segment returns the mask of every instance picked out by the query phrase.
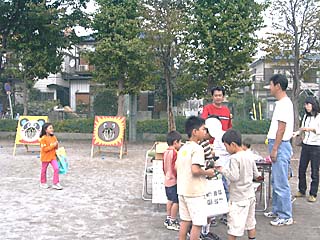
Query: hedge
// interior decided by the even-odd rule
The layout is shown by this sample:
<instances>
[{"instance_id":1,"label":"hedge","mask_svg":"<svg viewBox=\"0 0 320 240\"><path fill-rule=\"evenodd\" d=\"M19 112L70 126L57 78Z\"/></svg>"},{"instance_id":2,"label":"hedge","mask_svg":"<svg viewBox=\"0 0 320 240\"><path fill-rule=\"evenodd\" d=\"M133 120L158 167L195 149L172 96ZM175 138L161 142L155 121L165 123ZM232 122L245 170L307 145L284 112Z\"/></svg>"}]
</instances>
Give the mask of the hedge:
<instances>
[{"instance_id":1,"label":"hedge","mask_svg":"<svg viewBox=\"0 0 320 240\"><path fill-rule=\"evenodd\" d=\"M94 120L93 118L78 118L76 119L68 119L66 120L53 122L54 128L56 132L63 132L86 133L92 133ZM248 120L233 120L233 128L239 130L243 134L266 134L268 130L270 124L269 120L256 121ZM137 126L137 133L140 134L144 133L167 134L167 119L154 119L152 120L138 121ZM4 131L15 132L17 125L17 120L11 120L5 119L0 121L0 131ZM186 118L184 117L176 117L176 127L178 132L184 133L184 125ZM127 124L128 127L128 121Z\"/></svg>"}]
</instances>

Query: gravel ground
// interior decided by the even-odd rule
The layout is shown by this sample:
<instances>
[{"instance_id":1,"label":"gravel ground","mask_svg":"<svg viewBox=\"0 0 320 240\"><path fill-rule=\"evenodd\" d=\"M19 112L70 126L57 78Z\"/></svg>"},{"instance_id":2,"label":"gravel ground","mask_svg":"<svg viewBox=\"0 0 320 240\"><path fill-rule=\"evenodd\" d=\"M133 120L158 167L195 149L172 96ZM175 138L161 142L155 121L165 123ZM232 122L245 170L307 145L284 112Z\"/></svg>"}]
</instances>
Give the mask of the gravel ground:
<instances>
[{"instance_id":1,"label":"gravel ground","mask_svg":"<svg viewBox=\"0 0 320 240\"><path fill-rule=\"evenodd\" d=\"M91 141L66 141L59 144L66 148L70 165L70 171L65 175L60 175L60 182L65 188L61 191L39 188L40 163L38 147L31 147L30 152L26 152L25 148L20 145L17 149L16 156L12 157L13 145L13 140L0 140L0 239L34 239L38 240L49 239L73 240L78 239L140 239L144 240L153 239L162 240L177 239L177 232L165 229L163 222L166 214L164 205L156 205L141 199L145 154L153 143L128 144L128 155L119 160L117 154L111 153L105 153L90 159ZM309 203L304 199L297 199L293 204L295 224L287 227L273 227L268 223L269 219L264 218L261 212L257 212L257 239L319 239L320 231L320 212L319 201L315 203ZM292 185L292 191L296 192L297 180L297 170L299 149L296 149L292 160L295 176L289 181ZM212 227L211 231L217 233L222 239L226 239L226 226L220 223L217 227ZM254 145L253 148L259 151L263 156L267 155L265 145ZM48 178L51 182L52 176L51 165L48 172ZM239 239L247 239L246 235Z\"/></svg>"}]
</instances>

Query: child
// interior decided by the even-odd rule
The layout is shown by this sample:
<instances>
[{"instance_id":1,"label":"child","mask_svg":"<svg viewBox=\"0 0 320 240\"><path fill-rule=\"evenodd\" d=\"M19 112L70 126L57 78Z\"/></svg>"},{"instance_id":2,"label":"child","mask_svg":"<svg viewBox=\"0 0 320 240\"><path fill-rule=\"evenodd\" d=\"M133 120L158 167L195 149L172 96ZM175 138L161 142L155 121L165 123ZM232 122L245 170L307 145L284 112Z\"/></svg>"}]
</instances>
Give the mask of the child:
<instances>
[{"instance_id":1,"label":"child","mask_svg":"<svg viewBox=\"0 0 320 240\"><path fill-rule=\"evenodd\" d=\"M205 196L206 194L206 176L211 177L215 176L214 169L210 169L204 170L203 168L205 163L204 158L204 150L198 143L205 138L206 130L204 123L204 120L198 117L192 116L187 119L185 126L185 129L189 139L187 143L182 146L178 153L176 164L177 174L177 189L179 197L179 211L181 220L180 225L179 240L185 240L187 236L188 230L192 221L192 226L190 234L190 240L198 240L200 235L201 227L202 226L207 224L207 218L206 207L207 205Z\"/></svg>"},{"instance_id":2,"label":"child","mask_svg":"<svg viewBox=\"0 0 320 240\"><path fill-rule=\"evenodd\" d=\"M213 145L214 156L220 158L216 161L215 165L220 166L224 166L222 167L228 168L230 163L230 155L227 151L222 141L222 137L225 132L222 128L222 124L218 116L214 115L210 115L208 119L206 121L206 125L208 129L210 136L215 138ZM229 199L229 188L228 186L229 184L224 176L222 176L223 184L225 191L227 199L228 201ZM220 221L225 224L227 224L227 215L225 214L220 217Z\"/></svg>"},{"instance_id":3,"label":"child","mask_svg":"<svg viewBox=\"0 0 320 240\"><path fill-rule=\"evenodd\" d=\"M251 145L252 140L249 138L242 140L242 149L250 154L251 154L252 158L256 161L262 161L264 158L257 153L256 151L252 150Z\"/></svg>"},{"instance_id":4,"label":"child","mask_svg":"<svg viewBox=\"0 0 320 240\"><path fill-rule=\"evenodd\" d=\"M172 131L167 134L167 143L169 147L164 153L163 162L163 169L165 176L164 182L166 194L168 200L166 206L167 213L167 217L164 223L167 229L179 231L180 227L179 223L176 218L177 217L178 207L177 183L177 174L175 168L175 164L177 157L177 152L181 146L181 136L179 132L175 131Z\"/></svg>"},{"instance_id":5,"label":"child","mask_svg":"<svg viewBox=\"0 0 320 240\"><path fill-rule=\"evenodd\" d=\"M205 122L206 124L207 132L204 139L199 144L203 147L204 151L205 164L206 168L213 168L214 166L214 162L216 159L213 154L213 150L209 140L213 137L209 134L208 129L211 127L207 125L207 119ZM210 233L210 225L216 226L217 224L215 217L208 217L207 220L207 225L203 226L202 225L201 236L206 237L206 236L215 235L212 233Z\"/></svg>"},{"instance_id":6,"label":"child","mask_svg":"<svg viewBox=\"0 0 320 240\"><path fill-rule=\"evenodd\" d=\"M223 135L222 140L227 150L231 154L229 168L225 168L220 166L215 168L220 172L230 181L230 197L229 202L228 225L228 240L234 240L238 237L243 236L244 230L248 230L248 239L255 240L256 233L255 228L256 223L255 216L255 205L256 201L255 197L255 193L253 185L253 179L256 179L260 176L256 166L255 162L246 151L243 151L242 146L241 135L237 130L230 129Z\"/></svg>"},{"instance_id":7,"label":"child","mask_svg":"<svg viewBox=\"0 0 320 240\"><path fill-rule=\"evenodd\" d=\"M58 163L56 159L56 150L58 147L58 143L57 138L54 136L53 131L54 133L53 125L50 123L45 123L42 127L42 129L40 135L40 143L41 151L40 153L42 165L41 172L41 183L40 187L45 189L49 188L48 184L47 183L46 174L47 168L49 164L50 163L53 168L54 172L53 177L53 183L52 188L59 190L63 189L59 182L59 168Z\"/></svg>"}]
</instances>

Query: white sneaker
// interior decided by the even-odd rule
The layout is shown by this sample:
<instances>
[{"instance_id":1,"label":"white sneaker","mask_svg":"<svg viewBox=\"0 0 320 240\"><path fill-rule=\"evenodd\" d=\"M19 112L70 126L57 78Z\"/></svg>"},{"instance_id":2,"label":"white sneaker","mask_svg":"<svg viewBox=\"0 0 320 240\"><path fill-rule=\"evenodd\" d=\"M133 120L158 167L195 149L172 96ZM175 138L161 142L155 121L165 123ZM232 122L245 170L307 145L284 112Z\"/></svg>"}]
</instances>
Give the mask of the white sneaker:
<instances>
[{"instance_id":1,"label":"white sneaker","mask_svg":"<svg viewBox=\"0 0 320 240\"><path fill-rule=\"evenodd\" d=\"M59 184L61 183L56 183L58 184L53 184L52 187L53 188L57 190L61 190L64 188Z\"/></svg>"},{"instance_id":2,"label":"white sneaker","mask_svg":"<svg viewBox=\"0 0 320 240\"><path fill-rule=\"evenodd\" d=\"M287 219L283 219L277 218L273 220L270 223L271 225L276 226L291 225L293 224L293 219L291 218Z\"/></svg>"},{"instance_id":3,"label":"white sneaker","mask_svg":"<svg viewBox=\"0 0 320 240\"><path fill-rule=\"evenodd\" d=\"M277 218L278 216L278 215L270 211L271 212L265 212L264 215L265 217L272 218Z\"/></svg>"},{"instance_id":4,"label":"white sneaker","mask_svg":"<svg viewBox=\"0 0 320 240\"><path fill-rule=\"evenodd\" d=\"M40 186L40 188L44 189L48 189L49 187L50 186L46 183L41 183Z\"/></svg>"}]
</instances>

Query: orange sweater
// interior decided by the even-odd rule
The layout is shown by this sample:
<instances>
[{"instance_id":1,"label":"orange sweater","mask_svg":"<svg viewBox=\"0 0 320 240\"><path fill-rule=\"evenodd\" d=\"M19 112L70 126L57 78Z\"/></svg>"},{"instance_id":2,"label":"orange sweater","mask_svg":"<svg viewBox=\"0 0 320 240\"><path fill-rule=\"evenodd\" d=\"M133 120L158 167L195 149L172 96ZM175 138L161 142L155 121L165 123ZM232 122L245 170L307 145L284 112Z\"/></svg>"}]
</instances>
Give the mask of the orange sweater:
<instances>
[{"instance_id":1,"label":"orange sweater","mask_svg":"<svg viewBox=\"0 0 320 240\"><path fill-rule=\"evenodd\" d=\"M41 154L40 152L42 162L49 162L56 158L56 150L58 147L58 145L54 147L54 143L57 142L57 138L54 136L50 136L44 135L40 140Z\"/></svg>"}]
</instances>

